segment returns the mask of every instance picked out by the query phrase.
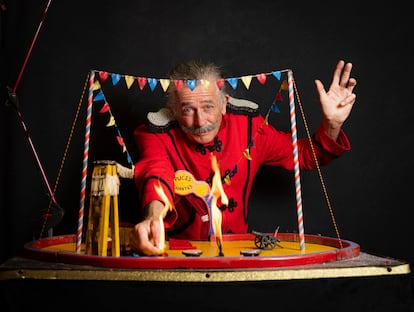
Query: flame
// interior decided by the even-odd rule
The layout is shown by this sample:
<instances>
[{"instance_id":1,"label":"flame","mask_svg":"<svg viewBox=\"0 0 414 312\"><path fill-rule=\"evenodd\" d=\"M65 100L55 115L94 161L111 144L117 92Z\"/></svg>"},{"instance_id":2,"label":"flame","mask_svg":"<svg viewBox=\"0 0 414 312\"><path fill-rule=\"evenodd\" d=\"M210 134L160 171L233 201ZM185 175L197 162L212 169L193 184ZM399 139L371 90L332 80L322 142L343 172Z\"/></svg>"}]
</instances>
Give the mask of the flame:
<instances>
[{"instance_id":1,"label":"flame","mask_svg":"<svg viewBox=\"0 0 414 312\"><path fill-rule=\"evenodd\" d=\"M210 157L212 166L214 173L210 195L212 197L211 206L211 219L213 231L216 237L217 243L221 249L222 243L222 233L221 229L222 221L222 215L220 210L217 206L217 202L220 197L222 203L227 206L228 204L228 198L224 191L223 186L221 182L221 176L219 167L217 161L216 156L212 154Z\"/></svg>"},{"instance_id":2,"label":"flame","mask_svg":"<svg viewBox=\"0 0 414 312\"><path fill-rule=\"evenodd\" d=\"M172 210L174 208L173 207L167 196L163 190L163 189L159 181L158 180L158 185L154 186L155 190L160 197L161 201L163 201L165 206L164 205L164 209L161 212L159 217L160 227L160 236L159 234L160 239L158 247L160 255L164 252L165 248L165 232L163 219L167 213L167 212Z\"/></svg>"}]
</instances>

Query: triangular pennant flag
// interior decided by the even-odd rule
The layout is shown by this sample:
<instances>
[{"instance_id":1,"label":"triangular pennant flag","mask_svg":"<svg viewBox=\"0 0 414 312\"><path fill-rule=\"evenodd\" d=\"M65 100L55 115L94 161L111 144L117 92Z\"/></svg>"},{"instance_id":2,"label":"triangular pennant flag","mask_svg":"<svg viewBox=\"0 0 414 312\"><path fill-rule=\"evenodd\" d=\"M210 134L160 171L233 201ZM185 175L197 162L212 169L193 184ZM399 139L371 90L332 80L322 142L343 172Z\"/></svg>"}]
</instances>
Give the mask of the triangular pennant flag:
<instances>
[{"instance_id":1,"label":"triangular pennant flag","mask_svg":"<svg viewBox=\"0 0 414 312\"><path fill-rule=\"evenodd\" d=\"M237 87L238 82L238 78L227 78L228 83L231 85L233 89L236 89Z\"/></svg>"},{"instance_id":2,"label":"triangular pennant flag","mask_svg":"<svg viewBox=\"0 0 414 312\"><path fill-rule=\"evenodd\" d=\"M94 98L94 101L97 101L104 100L104 96L102 91L101 91L97 93Z\"/></svg>"},{"instance_id":3,"label":"triangular pennant flag","mask_svg":"<svg viewBox=\"0 0 414 312\"><path fill-rule=\"evenodd\" d=\"M117 136L117 140L119 144L119 145L123 146L124 145L124 141L122 137L121 136Z\"/></svg>"},{"instance_id":4,"label":"triangular pennant flag","mask_svg":"<svg viewBox=\"0 0 414 312\"><path fill-rule=\"evenodd\" d=\"M170 80L168 79L161 79L159 80L163 90L165 91L163 92L167 91L168 87L170 83Z\"/></svg>"},{"instance_id":5,"label":"triangular pennant flag","mask_svg":"<svg viewBox=\"0 0 414 312\"><path fill-rule=\"evenodd\" d=\"M210 82L209 80L201 79L200 82L203 87L207 90L209 88Z\"/></svg>"},{"instance_id":6,"label":"triangular pennant flag","mask_svg":"<svg viewBox=\"0 0 414 312\"><path fill-rule=\"evenodd\" d=\"M127 155L127 160L129 164L132 164L132 160L128 152Z\"/></svg>"},{"instance_id":7,"label":"triangular pennant flag","mask_svg":"<svg viewBox=\"0 0 414 312\"><path fill-rule=\"evenodd\" d=\"M222 90L223 87L225 82L225 79L221 78L222 79L218 79L216 83L219 89Z\"/></svg>"},{"instance_id":8,"label":"triangular pennant flag","mask_svg":"<svg viewBox=\"0 0 414 312\"><path fill-rule=\"evenodd\" d=\"M124 154L126 151L126 147L127 146L123 145L123 149L122 150Z\"/></svg>"},{"instance_id":9,"label":"triangular pennant flag","mask_svg":"<svg viewBox=\"0 0 414 312\"><path fill-rule=\"evenodd\" d=\"M148 78L148 83L150 87L151 91L155 91L154 90L158 82L157 79L153 78Z\"/></svg>"},{"instance_id":10,"label":"triangular pennant flag","mask_svg":"<svg viewBox=\"0 0 414 312\"><path fill-rule=\"evenodd\" d=\"M106 126L109 127L115 125L115 120L113 116L111 115L110 119Z\"/></svg>"},{"instance_id":11,"label":"triangular pennant flag","mask_svg":"<svg viewBox=\"0 0 414 312\"><path fill-rule=\"evenodd\" d=\"M104 71L99 71L99 77L102 83L104 83L108 77L109 75L109 73Z\"/></svg>"},{"instance_id":12,"label":"triangular pennant flag","mask_svg":"<svg viewBox=\"0 0 414 312\"><path fill-rule=\"evenodd\" d=\"M251 156L250 155L249 148L246 148L244 152L243 153L244 157L248 159L248 160L252 160Z\"/></svg>"},{"instance_id":13,"label":"triangular pennant flag","mask_svg":"<svg viewBox=\"0 0 414 312\"><path fill-rule=\"evenodd\" d=\"M230 186L231 184L231 180L229 176L230 175L226 175L224 179L225 184Z\"/></svg>"},{"instance_id":14,"label":"triangular pennant flag","mask_svg":"<svg viewBox=\"0 0 414 312\"><path fill-rule=\"evenodd\" d=\"M180 91L183 86L184 82L181 80L174 80L175 88L176 86L177 91Z\"/></svg>"},{"instance_id":15,"label":"triangular pennant flag","mask_svg":"<svg viewBox=\"0 0 414 312\"><path fill-rule=\"evenodd\" d=\"M283 101L283 98L281 92L280 91L276 94L275 101L279 101L279 102Z\"/></svg>"},{"instance_id":16,"label":"triangular pennant flag","mask_svg":"<svg viewBox=\"0 0 414 312\"><path fill-rule=\"evenodd\" d=\"M268 112L265 117L264 121L265 125L268 125L269 113L270 112Z\"/></svg>"},{"instance_id":17,"label":"triangular pennant flag","mask_svg":"<svg viewBox=\"0 0 414 312\"><path fill-rule=\"evenodd\" d=\"M191 80L187 80L187 84L189 87L192 92L196 86L197 81L194 79L189 79Z\"/></svg>"},{"instance_id":18,"label":"triangular pennant flag","mask_svg":"<svg viewBox=\"0 0 414 312\"><path fill-rule=\"evenodd\" d=\"M109 105L106 101L102 107L99 112L101 113L105 113L109 111L110 110Z\"/></svg>"},{"instance_id":19,"label":"triangular pennant flag","mask_svg":"<svg viewBox=\"0 0 414 312\"><path fill-rule=\"evenodd\" d=\"M117 74L111 74L112 82L114 86L117 85L117 84L120 80L121 79L121 75Z\"/></svg>"},{"instance_id":20,"label":"triangular pennant flag","mask_svg":"<svg viewBox=\"0 0 414 312\"><path fill-rule=\"evenodd\" d=\"M280 89L285 91L288 90L288 84L286 80L285 79L282 83L280 88L282 88Z\"/></svg>"},{"instance_id":21,"label":"triangular pennant flag","mask_svg":"<svg viewBox=\"0 0 414 312\"><path fill-rule=\"evenodd\" d=\"M267 77L265 73L260 73L262 74L257 74L256 77L259 82L263 85L266 81L266 79Z\"/></svg>"},{"instance_id":22,"label":"triangular pennant flag","mask_svg":"<svg viewBox=\"0 0 414 312\"><path fill-rule=\"evenodd\" d=\"M280 111L277 105L275 104L277 103L273 103L271 106L271 111L273 112L280 113Z\"/></svg>"},{"instance_id":23,"label":"triangular pennant flag","mask_svg":"<svg viewBox=\"0 0 414 312\"><path fill-rule=\"evenodd\" d=\"M128 75L126 76L124 77L126 78L124 78L128 89L130 89L130 88L135 80L135 77Z\"/></svg>"},{"instance_id":24,"label":"triangular pennant flag","mask_svg":"<svg viewBox=\"0 0 414 312\"><path fill-rule=\"evenodd\" d=\"M145 86L147 82L147 78L145 77L137 77L138 83L140 90L144 90L143 89Z\"/></svg>"},{"instance_id":25,"label":"triangular pennant flag","mask_svg":"<svg viewBox=\"0 0 414 312\"><path fill-rule=\"evenodd\" d=\"M279 71L272 71L273 76L277 79L280 80L281 76L281 72Z\"/></svg>"},{"instance_id":26,"label":"triangular pennant flag","mask_svg":"<svg viewBox=\"0 0 414 312\"><path fill-rule=\"evenodd\" d=\"M94 83L93 90L95 91L101 89L101 86L98 80L95 80Z\"/></svg>"},{"instance_id":27,"label":"triangular pennant flag","mask_svg":"<svg viewBox=\"0 0 414 312\"><path fill-rule=\"evenodd\" d=\"M241 79L244 84L246 88L246 89L250 89L249 88L252 78L252 76L250 75L246 76L242 76Z\"/></svg>"}]
</instances>

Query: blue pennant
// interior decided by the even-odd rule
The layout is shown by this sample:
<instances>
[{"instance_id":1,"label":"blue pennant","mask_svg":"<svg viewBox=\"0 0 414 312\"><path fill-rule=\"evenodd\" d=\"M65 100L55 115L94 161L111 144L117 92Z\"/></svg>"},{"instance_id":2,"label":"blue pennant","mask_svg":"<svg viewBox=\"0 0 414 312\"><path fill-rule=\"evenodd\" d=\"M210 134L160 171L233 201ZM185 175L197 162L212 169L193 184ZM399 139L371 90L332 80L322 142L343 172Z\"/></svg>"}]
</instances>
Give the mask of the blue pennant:
<instances>
[{"instance_id":1,"label":"blue pennant","mask_svg":"<svg viewBox=\"0 0 414 312\"><path fill-rule=\"evenodd\" d=\"M273 76L279 80L280 80L281 76L281 72L279 71L272 71Z\"/></svg>"},{"instance_id":2,"label":"blue pennant","mask_svg":"<svg viewBox=\"0 0 414 312\"><path fill-rule=\"evenodd\" d=\"M99 93L95 95L94 100L95 101L97 101L104 100L104 96L102 91L99 92Z\"/></svg>"},{"instance_id":3,"label":"blue pennant","mask_svg":"<svg viewBox=\"0 0 414 312\"><path fill-rule=\"evenodd\" d=\"M228 78L227 80L234 90L235 88L236 90L238 82L238 78Z\"/></svg>"},{"instance_id":4,"label":"blue pennant","mask_svg":"<svg viewBox=\"0 0 414 312\"><path fill-rule=\"evenodd\" d=\"M273 112L280 113L280 111L277 105L275 104L277 103L273 103L271 106L271 111Z\"/></svg>"},{"instance_id":5,"label":"blue pennant","mask_svg":"<svg viewBox=\"0 0 414 312\"><path fill-rule=\"evenodd\" d=\"M154 90L158 82L157 79L153 78L148 78L148 83L150 87L151 91L155 91Z\"/></svg>"},{"instance_id":6,"label":"blue pennant","mask_svg":"<svg viewBox=\"0 0 414 312\"><path fill-rule=\"evenodd\" d=\"M194 79L189 80L185 81L187 82L187 84L191 90L192 92L196 86L196 82L198 82Z\"/></svg>"},{"instance_id":7,"label":"blue pennant","mask_svg":"<svg viewBox=\"0 0 414 312\"><path fill-rule=\"evenodd\" d=\"M120 81L121 77L121 75L117 74L113 74L115 73L111 74L112 82L114 86Z\"/></svg>"}]
</instances>

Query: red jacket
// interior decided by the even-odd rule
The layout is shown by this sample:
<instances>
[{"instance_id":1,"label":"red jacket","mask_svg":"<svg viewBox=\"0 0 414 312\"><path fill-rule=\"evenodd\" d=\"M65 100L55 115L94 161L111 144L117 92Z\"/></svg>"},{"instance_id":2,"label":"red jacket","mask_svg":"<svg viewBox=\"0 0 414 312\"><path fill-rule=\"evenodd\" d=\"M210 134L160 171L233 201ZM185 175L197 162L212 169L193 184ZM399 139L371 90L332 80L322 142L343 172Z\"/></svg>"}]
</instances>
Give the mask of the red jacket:
<instances>
[{"instance_id":1,"label":"red jacket","mask_svg":"<svg viewBox=\"0 0 414 312\"><path fill-rule=\"evenodd\" d=\"M246 233L248 229L248 201L254 177L261 165L277 166L290 170L294 170L292 137L290 132L286 133L266 124L256 108L233 105L229 103L217 136L211 144L203 145L190 142L171 116L167 109L162 109L157 113L149 113L149 124L138 126L134 132L135 139L140 155L135 167L134 178L143 207L151 201L159 199L154 186L160 184L174 207L167 215L164 221L167 236L192 240L208 240L210 225L206 217L208 210L205 200L193 194L185 196L174 195L174 178L176 170L185 170L191 173L197 181L206 181L210 186L214 172L212 168L210 154L216 155L221 174L224 190L229 200L228 206L218 204L222 212L222 233ZM319 165L323 166L350 149L348 138L342 131L336 142L329 137L322 127L318 127L312 139ZM301 170L310 170L316 168L309 139L298 139L298 156ZM249 158L243 153L249 147Z\"/></svg>"}]
</instances>

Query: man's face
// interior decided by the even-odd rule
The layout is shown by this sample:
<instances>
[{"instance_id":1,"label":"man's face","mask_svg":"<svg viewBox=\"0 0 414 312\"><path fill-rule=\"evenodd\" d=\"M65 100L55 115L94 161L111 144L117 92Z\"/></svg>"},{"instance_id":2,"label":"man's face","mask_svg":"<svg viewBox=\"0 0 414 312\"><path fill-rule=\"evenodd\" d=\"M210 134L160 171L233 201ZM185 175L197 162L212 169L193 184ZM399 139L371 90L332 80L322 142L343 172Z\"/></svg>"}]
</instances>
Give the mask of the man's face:
<instances>
[{"instance_id":1,"label":"man's face","mask_svg":"<svg viewBox=\"0 0 414 312\"><path fill-rule=\"evenodd\" d=\"M175 117L182 129L190 140L200 144L206 144L212 141L217 134L219 130L223 115L225 114L226 110L227 97L219 97L218 90L216 84L209 83L208 88L200 84L199 84L192 90L185 85L181 90L176 92L177 98L175 113Z\"/></svg>"}]
</instances>

